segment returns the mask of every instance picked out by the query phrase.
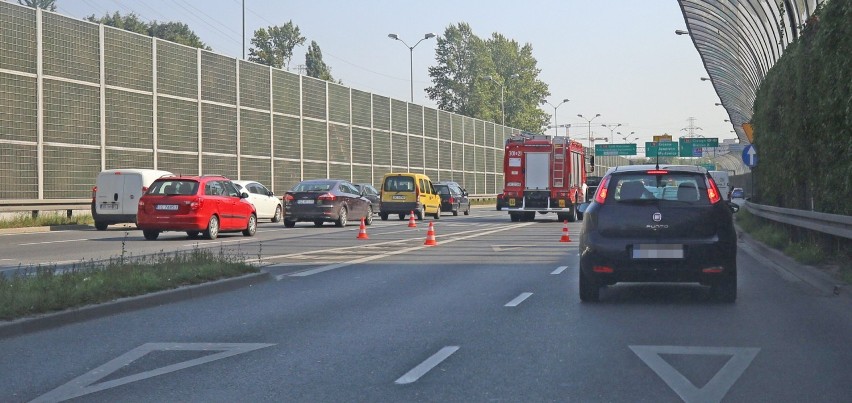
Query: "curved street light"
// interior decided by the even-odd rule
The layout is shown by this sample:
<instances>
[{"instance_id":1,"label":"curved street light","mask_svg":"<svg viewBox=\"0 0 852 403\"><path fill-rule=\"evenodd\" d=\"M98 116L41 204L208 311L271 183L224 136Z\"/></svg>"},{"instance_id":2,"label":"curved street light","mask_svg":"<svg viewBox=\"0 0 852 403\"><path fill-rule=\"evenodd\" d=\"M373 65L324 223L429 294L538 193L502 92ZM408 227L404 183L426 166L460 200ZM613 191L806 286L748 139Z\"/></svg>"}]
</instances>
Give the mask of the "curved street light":
<instances>
[{"instance_id":1,"label":"curved street light","mask_svg":"<svg viewBox=\"0 0 852 403\"><path fill-rule=\"evenodd\" d=\"M418 44L424 40L429 39L435 37L435 33L428 33L424 35L425 36L412 46L410 46L403 40L399 38L397 34L392 33L387 35L390 38L399 41L407 47L410 51L410 71L411 93L411 102L414 103L413 94L413 50Z\"/></svg>"},{"instance_id":2,"label":"curved street light","mask_svg":"<svg viewBox=\"0 0 852 403\"><path fill-rule=\"evenodd\" d=\"M631 131L628 135L623 135L623 137L621 132L617 132L618 135L622 137L625 142L629 143L633 141L634 140L638 139L638 136L634 136L635 132ZM632 136L632 140L631 138Z\"/></svg>"},{"instance_id":3,"label":"curved street light","mask_svg":"<svg viewBox=\"0 0 852 403\"><path fill-rule=\"evenodd\" d=\"M587 121L588 125L588 138L589 148L593 147L593 140L591 137L591 122L596 118L602 116L599 113L590 119L585 118L582 114L578 114L577 116Z\"/></svg>"},{"instance_id":4,"label":"curved street light","mask_svg":"<svg viewBox=\"0 0 852 403\"><path fill-rule=\"evenodd\" d=\"M553 107L554 111L554 128L558 128L557 117L556 115L558 107L570 101L569 99L563 99L559 104L555 106L549 102L545 100L541 100L545 103ZM558 136L558 129L555 129L555 136Z\"/></svg>"},{"instance_id":5,"label":"curved street light","mask_svg":"<svg viewBox=\"0 0 852 403\"><path fill-rule=\"evenodd\" d=\"M610 137L605 141L609 142L609 139L613 137L613 133L616 128L622 126L622 123L618 123L616 124L612 124L606 125L608 124L602 124L601 126L609 129L610 131Z\"/></svg>"}]
</instances>

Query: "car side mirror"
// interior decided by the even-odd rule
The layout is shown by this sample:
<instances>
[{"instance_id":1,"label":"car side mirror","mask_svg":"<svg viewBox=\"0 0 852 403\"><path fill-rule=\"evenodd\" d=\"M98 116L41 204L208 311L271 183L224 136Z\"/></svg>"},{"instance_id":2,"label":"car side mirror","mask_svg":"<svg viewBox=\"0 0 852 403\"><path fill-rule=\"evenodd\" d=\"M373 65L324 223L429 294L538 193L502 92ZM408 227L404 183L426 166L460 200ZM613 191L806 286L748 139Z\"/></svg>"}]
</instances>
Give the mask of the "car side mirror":
<instances>
[{"instance_id":1,"label":"car side mirror","mask_svg":"<svg viewBox=\"0 0 852 403\"><path fill-rule=\"evenodd\" d=\"M268 191L268 196L272 197L274 196L274 192L272 191Z\"/></svg>"},{"instance_id":2,"label":"car side mirror","mask_svg":"<svg viewBox=\"0 0 852 403\"><path fill-rule=\"evenodd\" d=\"M733 202L729 201L726 202L733 213L737 213L739 211L740 207L739 205Z\"/></svg>"},{"instance_id":3,"label":"car side mirror","mask_svg":"<svg viewBox=\"0 0 852 403\"><path fill-rule=\"evenodd\" d=\"M242 198L248 198L249 196L249 194L247 192L243 191L241 193L240 191L239 197Z\"/></svg>"},{"instance_id":4,"label":"car side mirror","mask_svg":"<svg viewBox=\"0 0 852 403\"><path fill-rule=\"evenodd\" d=\"M578 205L577 210L578 212L583 213L587 210L590 204L591 203L585 202Z\"/></svg>"}]
</instances>

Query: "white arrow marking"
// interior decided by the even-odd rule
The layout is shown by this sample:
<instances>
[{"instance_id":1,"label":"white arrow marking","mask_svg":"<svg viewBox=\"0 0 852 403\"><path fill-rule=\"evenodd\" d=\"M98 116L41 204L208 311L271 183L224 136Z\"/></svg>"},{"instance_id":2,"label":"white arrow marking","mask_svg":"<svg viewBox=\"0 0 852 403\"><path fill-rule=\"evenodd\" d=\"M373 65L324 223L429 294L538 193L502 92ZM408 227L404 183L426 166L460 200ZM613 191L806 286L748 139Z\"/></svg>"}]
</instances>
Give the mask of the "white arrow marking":
<instances>
[{"instance_id":1,"label":"white arrow marking","mask_svg":"<svg viewBox=\"0 0 852 403\"><path fill-rule=\"evenodd\" d=\"M457 346L448 346L443 348L423 362L395 381L396 384L407 384L415 382L433 368L439 364L460 348Z\"/></svg>"},{"instance_id":2,"label":"white arrow marking","mask_svg":"<svg viewBox=\"0 0 852 403\"><path fill-rule=\"evenodd\" d=\"M747 368L760 350L759 348L692 347L683 346L628 346L641 359L673 390L686 402L719 402ZM709 355L730 355L731 357L728 361L703 388L698 388L678 371L660 357L660 354Z\"/></svg>"},{"instance_id":3,"label":"white arrow marking","mask_svg":"<svg viewBox=\"0 0 852 403\"><path fill-rule=\"evenodd\" d=\"M146 343L55 389L33 400L32 402L55 402L67 400L141 380L244 353L274 345L275 344L245 343ZM167 366L96 384L96 382L119 370L152 351L221 351L221 352Z\"/></svg>"}]
</instances>

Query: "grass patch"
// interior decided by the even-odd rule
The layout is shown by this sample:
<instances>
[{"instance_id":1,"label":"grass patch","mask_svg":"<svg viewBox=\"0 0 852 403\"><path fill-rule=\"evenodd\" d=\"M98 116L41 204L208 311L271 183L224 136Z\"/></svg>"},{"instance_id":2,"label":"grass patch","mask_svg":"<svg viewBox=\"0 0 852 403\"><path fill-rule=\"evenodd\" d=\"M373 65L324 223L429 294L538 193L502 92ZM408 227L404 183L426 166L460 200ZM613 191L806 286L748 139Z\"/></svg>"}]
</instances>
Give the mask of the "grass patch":
<instances>
[{"instance_id":1,"label":"grass patch","mask_svg":"<svg viewBox=\"0 0 852 403\"><path fill-rule=\"evenodd\" d=\"M0 277L0 320L9 320L32 315L51 312L169 289L257 272L257 268L246 263L242 257L225 255L221 249L219 253L197 247L191 251L168 253L162 252L156 255L130 259L121 257L102 263L92 262L78 265L66 270L57 271L55 267L39 267L12 277Z\"/></svg>"},{"instance_id":2,"label":"grass patch","mask_svg":"<svg viewBox=\"0 0 852 403\"><path fill-rule=\"evenodd\" d=\"M53 226L58 225L86 225L93 224L93 217L89 214L79 215L75 215L69 218L63 213L55 213L41 214L35 217L28 213L22 213L13 217L0 219L0 229L4 229L28 227Z\"/></svg>"}]
</instances>

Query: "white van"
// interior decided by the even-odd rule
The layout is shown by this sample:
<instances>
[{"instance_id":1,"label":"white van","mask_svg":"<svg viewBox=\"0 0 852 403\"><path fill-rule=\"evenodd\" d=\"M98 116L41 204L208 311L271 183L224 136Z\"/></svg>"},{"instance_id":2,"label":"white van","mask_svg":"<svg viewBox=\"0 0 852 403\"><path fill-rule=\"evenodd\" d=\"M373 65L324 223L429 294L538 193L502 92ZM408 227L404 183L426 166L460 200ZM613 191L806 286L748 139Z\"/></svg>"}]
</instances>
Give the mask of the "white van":
<instances>
[{"instance_id":1,"label":"white van","mask_svg":"<svg viewBox=\"0 0 852 403\"><path fill-rule=\"evenodd\" d=\"M729 171L710 171L709 172L717 186L719 190L721 198L724 200L729 200L729 193L730 189L729 178Z\"/></svg>"},{"instance_id":2,"label":"white van","mask_svg":"<svg viewBox=\"0 0 852 403\"><path fill-rule=\"evenodd\" d=\"M136 216L138 208L138 201L153 181L160 177L174 175L170 172L150 169L112 169L103 171L98 175L93 192L91 211L97 230L106 230L109 224L128 223L136 223Z\"/></svg>"}]
</instances>

